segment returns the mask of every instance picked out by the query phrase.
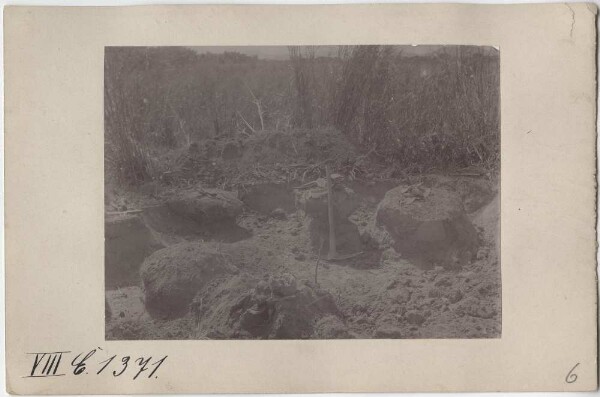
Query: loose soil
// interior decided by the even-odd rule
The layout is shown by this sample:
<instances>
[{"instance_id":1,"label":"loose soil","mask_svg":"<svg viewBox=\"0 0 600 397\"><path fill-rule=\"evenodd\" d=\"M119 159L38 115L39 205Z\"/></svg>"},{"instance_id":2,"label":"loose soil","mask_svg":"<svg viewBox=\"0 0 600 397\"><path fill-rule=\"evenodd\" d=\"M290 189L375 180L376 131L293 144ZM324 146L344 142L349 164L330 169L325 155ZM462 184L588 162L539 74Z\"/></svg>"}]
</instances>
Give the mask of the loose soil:
<instances>
[{"instance_id":1,"label":"loose soil","mask_svg":"<svg viewBox=\"0 0 600 397\"><path fill-rule=\"evenodd\" d=\"M106 272L106 296L111 315L106 322L106 339L112 339L339 338L496 338L501 336L501 285L499 255L499 200L496 185L484 177L447 175L419 176L408 179L382 179L346 178L344 185L352 189L360 199L360 205L346 220L355 226L360 236L360 255L340 262L326 260L327 244L320 255L311 238L311 217L298 207L294 188L319 176L320 171L308 167L300 171L273 165L257 173L236 188L231 182L239 172L228 174L230 168L257 161L255 153L300 153L292 162L306 161L315 154L303 145L311 139L286 141L284 137L259 137L262 141L230 146L215 144L212 154L202 153L208 159L212 155L229 165L220 169L221 183L227 178L229 184L219 185L236 192L244 207L235 224L221 230L207 229L193 220L180 217L165 206L165 197L183 189L179 184L162 185L151 193L113 189L107 201L107 213L136 207L141 211L132 215L139 235L107 240L107 253L134 250L113 260ZM467 218L475 225L479 240L478 251L460 268L449 268L441 263L423 266L395 251L382 230L375 225L377 206L387 191L402 184L422 183L426 186L453 187L470 211ZM213 280L201 288L191 307L174 318L149 313L144 303L145 295L139 271L143 261L163 246L173 251L192 243L201 246L207 242L219 245L236 271ZM272 283L283 277L293 277L294 291L277 296ZM257 330L247 325L262 316L266 324ZM259 297L265 285L269 286L267 299ZM329 301L326 306L314 305L313 301ZM341 158L349 149L334 153ZM202 174L207 169L201 167L194 172ZM286 160L281 156L274 159L275 163ZM309 159L318 164L323 157ZM206 185L207 181L197 180L193 183ZM328 146L319 140L311 144ZM125 277L119 267L128 268ZM289 172L296 172L295 178L289 178ZM307 170L305 181L300 175Z\"/></svg>"}]
</instances>

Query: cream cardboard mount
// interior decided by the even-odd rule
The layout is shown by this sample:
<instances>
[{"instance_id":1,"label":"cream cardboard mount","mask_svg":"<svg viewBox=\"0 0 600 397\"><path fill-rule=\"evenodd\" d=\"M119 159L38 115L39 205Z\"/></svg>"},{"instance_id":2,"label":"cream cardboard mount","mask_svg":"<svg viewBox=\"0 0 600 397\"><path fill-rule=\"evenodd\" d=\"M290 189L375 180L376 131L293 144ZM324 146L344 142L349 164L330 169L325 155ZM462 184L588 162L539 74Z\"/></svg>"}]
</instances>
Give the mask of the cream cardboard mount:
<instances>
[{"instance_id":1,"label":"cream cardboard mount","mask_svg":"<svg viewBox=\"0 0 600 397\"><path fill-rule=\"evenodd\" d=\"M100 7L6 7L4 16L5 84L6 379L8 392L18 394L246 393L482 391L579 391L597 388L597 307L595 214L596 136L596 7L590 3L521 5L444 5L176 6ZM361 45L466 45L491 47L499 50L501 135L500 235L502 264L501 333L495 338L267 340L107 340L105 333L104 222L104 80L105 48L124 46L228 46Z\"/></svg>"}]
</instances>

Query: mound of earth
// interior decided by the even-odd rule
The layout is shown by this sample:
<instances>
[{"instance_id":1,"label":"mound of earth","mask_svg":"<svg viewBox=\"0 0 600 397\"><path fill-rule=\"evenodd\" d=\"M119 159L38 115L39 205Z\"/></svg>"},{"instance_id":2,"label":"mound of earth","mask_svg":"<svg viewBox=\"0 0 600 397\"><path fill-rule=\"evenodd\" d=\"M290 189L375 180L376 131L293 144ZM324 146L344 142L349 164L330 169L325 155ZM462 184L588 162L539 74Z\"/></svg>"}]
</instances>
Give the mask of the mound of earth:
<instances>
[{"instance_id":1,"label":"mound of earth","mask_svg":"<svg viewBox=\"0 0 600 397\"><path fill-rule=\"evenodd\" d=\"M199 289L217 277L238 272L238 268L231 263L227 256L220 252L218 245L207 243L181 243L159 250L147 258L142 265L140 272L143 285L145 306L150 314L156 317L169 318L179 317L187 312L189 305Z\"/></svg>"},{"instance_id":2,"label":"mound of earth","mask_svg":"<svg viewBox=\"0 0 600 397\"><path fill-rule=\"evenodd\" d=\"M334 129L321 129L308 130L300 129L281 131L258 131L250 136L233 139L224 137L220 139L208 139L192 143L189 148L179 151L174 155L166 156L160 161L170 164L169 178L176 182L200 182L208 186L222 186L235 187L266 183L285 183L307 181L322 176L322 167L315 166L327 160L336 168L358 157L356 149L344 134Z\"/></svg>"},{"instance_id":3,"label":"mound of earth","mask_svg":"<svg viewBox=\"0 0 600 397\"><path fill-rule=\"evenodd\" d=\"M200 291L194 300L193 313L197 326L197 336L220 339L234 338L239 339L301 339L339 335L348 335L345 325L339 317L339 312L332 295L315 287L307 281L299 282L289 272L257 280L248 274L238 275L225 280L216 280Z\"/></svg>"},{"instance_id":4,"label":"mound of earth","mask_svg":"<svg viewBox=\"0 0 600 397\"><path fill-rule=\"evenodd\" d=\"M394 241L394 248L404 256L421 265L428 266L439 265L447 267L460 267L469 262L476 252L479 244L477 232L466 214L460 197L451 190L440 187L425 188L419 185L406 186L402 185L387 192L377 209L376 219L378 227L383 225Z\"/></svg>"},{"instance_id":5,"label":"mound of earth","mask_svg":"<svg viewBox=\"0 0 600 397\"><path fill-rule=\"evenodd\" d=\"M125 215L107 216L105 222L105 288L114 288L137 284L139 268L145 258L157 250L164 247L139 215Z\"/></svg>"}]
</instances>

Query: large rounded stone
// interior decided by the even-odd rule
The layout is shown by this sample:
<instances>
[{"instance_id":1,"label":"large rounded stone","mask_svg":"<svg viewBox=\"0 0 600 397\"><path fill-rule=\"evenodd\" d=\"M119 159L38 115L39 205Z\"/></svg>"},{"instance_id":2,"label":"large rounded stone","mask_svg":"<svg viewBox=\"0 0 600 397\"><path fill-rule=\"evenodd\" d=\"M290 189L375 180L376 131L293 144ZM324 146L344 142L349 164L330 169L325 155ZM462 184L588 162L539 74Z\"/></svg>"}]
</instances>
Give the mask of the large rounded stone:
<instances>
[{"instance_id":1,"label":"large rounded stone","mask_svg":"<svg viewBox=\"0 0 600 397\"><path fill-rule=\"evenodd\" d=\"M202 243L181 243L158 251L146 259L142 265L140 272L143 283L146 307L151 315L167 318L171 318L181 316L187 312L190 304L198 291L211 281L220 276L238 273L237 267L229 263L227 256L220 252L217 245Z\"/></svg>"},{"instance_id":2,"label":"large rounded stone","mask_svg":"<svg viewBox=\"0 0 600 397\"><path fill-rule=\"evenodd\" d=\"M387 192L384 198L378 206L376 217L377 225L385 228L394 241L394 248L404 256L420 264L429 266L436 264L451 267L463 265L476 253L478 245L478 238L476 230L465 213L461 199L457 194L449 189L437 187L429 188L422 188L418 186L399 186Z\"/></svg>"}]
</instances>

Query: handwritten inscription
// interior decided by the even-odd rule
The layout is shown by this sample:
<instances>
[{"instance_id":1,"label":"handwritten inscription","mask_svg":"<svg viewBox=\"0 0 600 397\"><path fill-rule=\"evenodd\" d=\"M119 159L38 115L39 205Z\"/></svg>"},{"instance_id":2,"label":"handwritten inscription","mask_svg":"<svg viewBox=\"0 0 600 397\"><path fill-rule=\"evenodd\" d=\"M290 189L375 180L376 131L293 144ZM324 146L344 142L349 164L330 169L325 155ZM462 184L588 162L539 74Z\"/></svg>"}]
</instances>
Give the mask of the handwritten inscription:
<instances>
[{"instance_id":1,"label":"handwritten inscription","mask_svg":"<svg viewBox=\"0 0 600 397\"><path fill-rule=\"evenodd\" d=\"M70 375L78 376L92 374L99 375L105 372L111 373L113 377L126 376L128 373L134 380L140 377L154 378L158 377L157 372L168 356L164 356L154 360L152 356L144 357L121 356L116 354L109 357L104 352L102 348L98 347L87 352L75 353L70 351L42 352L27 353L31 360L31 369L29 374L23 378L40 378ZM70 365L64 364L63 357L69 357L74 356L70 361Z\"/></svg>"},{"instance_id":2,"label":"handwritten inscription","mask_svg":"<svg viewBox=\"0 0 600 397\"><path fill-rule=\"evenodd\" d=\"M60 376L64 376L64 373L57 373L62 359L63 354L71 352L67 351L61 351L59 352L33 353L29 353L30 355L34 355L33 363L29 377L37 377Z\"/></svg>"},{"instance_id":3,"label":"handwritten inscription","mask_svg":"<svg viewBox=\"0 0 600 397\"><path fill-rule=\"evenodd\" d=\"M574 372L577 367L578 367L580 363L578 363L570 370L565 379L566 383L573 383L577 381L578 377L578 375Z\"/></svg>"}]
</instances>

